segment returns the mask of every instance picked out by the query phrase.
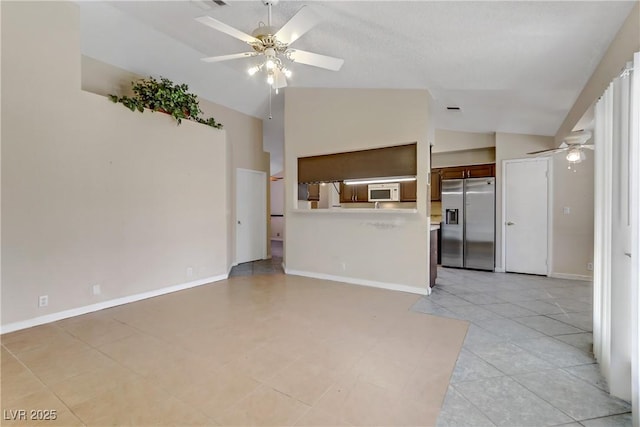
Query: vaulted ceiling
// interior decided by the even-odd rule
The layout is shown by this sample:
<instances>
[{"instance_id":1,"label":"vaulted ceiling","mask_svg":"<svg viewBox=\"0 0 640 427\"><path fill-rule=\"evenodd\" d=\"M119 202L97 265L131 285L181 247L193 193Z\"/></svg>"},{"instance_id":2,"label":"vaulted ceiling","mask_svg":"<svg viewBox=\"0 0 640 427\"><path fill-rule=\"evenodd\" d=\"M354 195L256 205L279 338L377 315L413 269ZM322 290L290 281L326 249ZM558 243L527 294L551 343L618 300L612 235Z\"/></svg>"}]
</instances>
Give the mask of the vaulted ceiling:
<instances>
[{"instance_id":1,"label":"vaulted ceiling","mask_svg":"<svg viewBox=\"0 0 640 427\"><path fill-rule=\"evenodd\" d=\"M289 87L378 88L428 89L433 97L433 117L437 128L475 132L510 132L553 136L634 5L633 1L472 1L281 1L273 7L273 25L279 28L305 4L313 8L323 21L294 43L293 47L345 59L341 71L333 72L301 64L291 64L293 75L289 80ZM210 0L196 1L79 2L82 20L82 49L84 54L143 75L162 75L187 84L202 97L250 115L266 119L269 114L269 92L262 76L250 77L246 71L253 59L243 59L211 64L199 61L203 57L248 51L246 43L195 22L194 17L208 15L248 33L267 20L267 9L261 1L231 1L220 7ZM278 160L278 147L282 142L282 93L272 98L273 120L265 120L265 147ZM461 112L448 112L446 106L459 106Z\"/></svg>"}]
</instances>

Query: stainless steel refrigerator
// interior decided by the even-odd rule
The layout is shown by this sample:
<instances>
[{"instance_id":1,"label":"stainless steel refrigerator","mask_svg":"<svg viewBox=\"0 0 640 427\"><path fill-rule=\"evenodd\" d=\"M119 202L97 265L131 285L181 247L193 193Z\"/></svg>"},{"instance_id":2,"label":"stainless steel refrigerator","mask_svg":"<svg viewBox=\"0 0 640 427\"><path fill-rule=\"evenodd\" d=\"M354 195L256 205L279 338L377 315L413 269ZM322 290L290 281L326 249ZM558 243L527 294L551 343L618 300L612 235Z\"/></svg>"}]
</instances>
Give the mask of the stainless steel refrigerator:
<instances>
[{"instance_id":1,"label":"stainless steel refrigerator","mask_svg":"<svg viewBox=\"0 0 640 427\"><path fill-rule=\"evenodd\" d=\"M475 178L443 180L441 185L442 199L443 223L441 227L441 262L443 266L494 271L495 260L495 178L490 178Z\"/></svg>"}]
</instances>

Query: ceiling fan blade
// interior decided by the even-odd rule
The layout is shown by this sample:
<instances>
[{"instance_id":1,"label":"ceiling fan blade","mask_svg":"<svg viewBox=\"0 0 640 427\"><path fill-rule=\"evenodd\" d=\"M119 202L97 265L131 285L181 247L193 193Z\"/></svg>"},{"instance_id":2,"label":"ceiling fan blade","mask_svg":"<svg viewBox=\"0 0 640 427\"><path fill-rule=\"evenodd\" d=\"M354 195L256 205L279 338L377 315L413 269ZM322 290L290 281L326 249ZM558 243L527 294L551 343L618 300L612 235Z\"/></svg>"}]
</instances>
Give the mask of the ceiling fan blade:
<instances>
[{"instance_id":1,"label":"ceiling fan blade","mask_svg":"<svg viewBox=\"0 0 640 427\"><path fill-rule=\"evenodd\" d=\"M574 131L569 135L563 139L569 144L584 144L591 138L592 134L589 130L581 130L577 131Z\"/></svg>"},{"instance_id":2,"label":"ceiling fan blade","mask_svg":"<svg viewBox=\"0 0 640 427\"><path fill-rule=\"evenodd\" d=\"M295 62L326 69L333 71L339 71L344 62L345 61L342 59L295 49L288 50L290 60Z\"/></svg>"},{"instance_id":3,"label":"ceiling fan blade","mask_svg":"<svg viewBox=\"0 0 640 427\"><path fill-rule=\"evenodd\" d=\"M242 58L246 58L251 57L257 54L254 52L245 52L241 53L217 56L201 58L201 61L211 63Z\"/></svg>"},{"instance_id":4,"label":"ceiling fan blade","mask_svg":"<svg viewBox=\"0 0 640 427\"><path fill-rule=\"evenodd\" d=\"M247 43L253 43L257 42L260 43L260 41L254 37L235 28L228 25L209 16L201 16L194 19L199 22L212 28L216 30L227 34L231 36L241 40Z\"/></svg>"},{"instance_id":5,"label":"ceiling fan blade","mask_svg":"<svg viewBox=\"0 0 640 427\"><path fill-rule=\"evenodd\" d=\"M589 149L591 150L595 150L595 145L593 144L584 144L580 146L583 148Z\"/></svg>"},{"instance_id":6,"label":"ceiling fan blade","mask_svg":"<svg viewBox=\"0 0 640 427\"><path fill-rule=\"evenodd\" d=\"M535 155L552 154L564 151L566 151L568 147L559 148L549 149L526 153L526 154L531 155Z\"/></svg>"},{"instance_id":7,"label":"ceiling fan blade","mask_svg":"<svg viewBox=\"0 0 640 427\"><path fill-rule=\"evenodd\" d=\"M280 89L286 87L287 87L287 82L286 77L280 70L276 69L274 72L274 83L273 85L274 89Z\"/></svg>"},{"instance_id":8,"label":"ceiling fan blade","mask_svg":"<svg viewBox=\"0 0 640 427\"><path fill-rule=\"evenodd\" d=\"M274 35L281 42L287 44L291 44L321 21L319 17L311 8L304 6Z\"/></svg>"}]
</instances>

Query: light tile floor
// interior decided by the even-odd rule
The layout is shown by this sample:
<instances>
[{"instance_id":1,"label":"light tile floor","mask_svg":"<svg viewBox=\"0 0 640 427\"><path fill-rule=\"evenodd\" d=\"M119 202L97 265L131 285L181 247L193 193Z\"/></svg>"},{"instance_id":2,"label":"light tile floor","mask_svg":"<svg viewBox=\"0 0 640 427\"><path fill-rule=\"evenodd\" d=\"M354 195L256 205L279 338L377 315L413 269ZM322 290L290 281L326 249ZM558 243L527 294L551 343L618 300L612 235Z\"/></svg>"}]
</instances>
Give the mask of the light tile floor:
<instances>
[{"instance_id":1,"label":"light tile floor","mask_svg":"<svg viewBox=\"0 0 640 427\"><path fill-rule=\"evenodd\" d=\"M120 426L289 425L435 425L469 322L411 312L418 295L279 274L265 274L239 277L8 334L2 335L1 386L2 425ZM31 416L51 416L50 410L56 410L55 421L31 421ZM26 420L18 419L23 409Z\"/></svg>"},{"instance_id":2,"label":"light tile floor","mask_svg":"<svg viewBox=\"0 0 640 427\"><path fill-rule=\"evenodd\" d=\"M270 259L256 261L239 264L233 267L230 273L229 277L258 275L275 274L283 274L284 272L282 267L283 245L283 241L271 241L271 250L272 258Z\"/></svg>"},{"instance_id":3,"label":"light tile floor","mask_svg":"<svg viewBox=\"0 0 640 427\"><path fill-rule=\"evenodd\" d=\"M588 283L521 275L439 269L438 285L431 296L423 297L282 275L277 251L273 259L234 267L234 277L225 282L184 291L2 336L2 417L17 409L56 409L56 422L25 423L2 420L2 425L326 425L434 425L443 426L631 426L629 403L610 397L591 354L591 287ZM411 316L406 309L412 305L412 311L440 316ZM459 350L467 323L445 317L470 321L463 347Z\"/></svg>"},{"instance_id":4,"label":"light tile floor","mask_svg":"<svg viewBox=\"0 0 640 427\"><path fill-rule=\"evenodd\" d=\"M431 296L421 298L413 307L413 311L466 320L471 323L450 382L446 398L437 422L437 426L551 426L555 425L588 426L631 426L630 404L608 395L606 384L592 355L592 283L516 274L503 274L444 268L439 268L437 284Z\"/></svg>"}]
</instances>

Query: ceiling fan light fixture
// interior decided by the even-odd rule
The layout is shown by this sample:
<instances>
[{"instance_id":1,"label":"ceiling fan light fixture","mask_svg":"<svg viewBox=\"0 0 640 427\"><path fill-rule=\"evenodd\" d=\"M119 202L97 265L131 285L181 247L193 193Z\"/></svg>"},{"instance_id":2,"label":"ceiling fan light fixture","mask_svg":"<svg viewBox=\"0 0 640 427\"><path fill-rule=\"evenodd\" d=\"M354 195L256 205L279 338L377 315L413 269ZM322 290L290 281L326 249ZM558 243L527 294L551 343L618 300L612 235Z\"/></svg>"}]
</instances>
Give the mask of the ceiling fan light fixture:
<instances>
[{"instance_id":1,"label":"ceiling fan light fixture","mask_svg":"<svg viewBox=\"0 0 640 427\"><path fill-rule=\"evenodd\" d=\"M579 163L584 160L586 156L585 155L583 151L579 148L572 148L567 154L566 159L571 163Z\"/></svg>"},{"instance_id":2,"label":"ceiling fan light fixture","mask_svg":"<svg viewBox=\"0 0 640 427\"><path fill-rule=\"evenodd\" d=\"M210 16L203 16L196 18L197 21L212 28L242 41L249 45L252 51L228 55L220 55L201 59L205 61L211 63L249 57L259 57L261 62L247 69L248 75L253 76L260 72L265 72L268 85L278 93L278 89L287 87L287 78L291 77L292 73L282 61L296 62L337 72L345 61L341 59L296 49L290 49L290 45L316 25L320 20L320 16L315 13L311 7L304 6L279 29L272 26L271 6L277 4L278 0L261 0L268 8L268 18L267 23L260 22L258 26L250 35Z\"/></svg>"}]
</instances>

